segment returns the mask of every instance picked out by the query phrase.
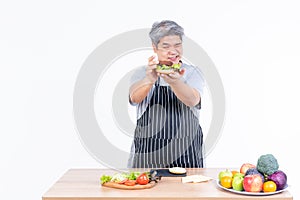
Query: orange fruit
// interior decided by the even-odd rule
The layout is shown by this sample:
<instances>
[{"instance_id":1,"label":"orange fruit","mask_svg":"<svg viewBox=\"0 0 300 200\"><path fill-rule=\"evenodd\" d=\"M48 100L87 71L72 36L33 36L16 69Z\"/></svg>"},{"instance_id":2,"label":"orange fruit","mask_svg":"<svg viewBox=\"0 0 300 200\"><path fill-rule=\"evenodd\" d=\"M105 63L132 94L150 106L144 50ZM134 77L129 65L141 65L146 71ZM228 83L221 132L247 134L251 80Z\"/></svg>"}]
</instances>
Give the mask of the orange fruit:
<instances>
[{"instance_id":1,"label":"orange fruit","mask_svg":"<svg viewBox=\"0 0 300 200\"><path fill-rule=\"evenodd\" d=\"M233 170L231 171L233 176L237 173L239 173L239 171L235 170Z\"/></svg>"},{"instance_id":2,"label":"orange fruit","mask_svg":"<svg viewBox=\"0 0 300 200\"><path fill-rule=\"evenodd\" d=\"M277 190L277 186L275 182L273 181L266 181L265 183L264 181L263 187L263 191L266 192L275 192Z\"/></svg>"},{"instance_id":3,"label":"orange fruit","mask_svg":"<svg viewBox=\"0 0 300 200\"><path fill-rule=\"evenodd\" d=\"M233 178L229 176L225 176L221 178L220 182L221 186L222 186L226 188L231 188L232 186L232 182Z\"/></svg>"}]
</instances>

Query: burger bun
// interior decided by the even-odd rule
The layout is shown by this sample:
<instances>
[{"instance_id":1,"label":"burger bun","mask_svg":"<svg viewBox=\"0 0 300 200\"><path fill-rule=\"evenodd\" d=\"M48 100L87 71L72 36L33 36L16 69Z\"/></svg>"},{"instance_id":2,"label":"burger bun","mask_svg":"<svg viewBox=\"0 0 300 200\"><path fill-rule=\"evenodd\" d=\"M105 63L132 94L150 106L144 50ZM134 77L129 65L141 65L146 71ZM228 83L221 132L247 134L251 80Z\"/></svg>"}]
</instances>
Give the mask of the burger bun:
<instances>
[{"instance_id":1,"label":"burger bun","mask_svg":"<svg viewBox=\"0 0 300 200\"><path fill-rule=\"evenodd\" d=\"M174 70L172 69L160 70L162 69L156 69L156 72L162 74L169 74L174 72Z\"/></svg>"},{"instance_id":2,"label":"burger bun","mask_svg":"<svg viewBox=\"0 0 300 200\"><path fill-rule=\"evenodd\" d=\"M171 167L173 168L169 168L169 172L175 174L185 174L186 173L186 169L181 167Z\"/></svg>"}]
</instances>

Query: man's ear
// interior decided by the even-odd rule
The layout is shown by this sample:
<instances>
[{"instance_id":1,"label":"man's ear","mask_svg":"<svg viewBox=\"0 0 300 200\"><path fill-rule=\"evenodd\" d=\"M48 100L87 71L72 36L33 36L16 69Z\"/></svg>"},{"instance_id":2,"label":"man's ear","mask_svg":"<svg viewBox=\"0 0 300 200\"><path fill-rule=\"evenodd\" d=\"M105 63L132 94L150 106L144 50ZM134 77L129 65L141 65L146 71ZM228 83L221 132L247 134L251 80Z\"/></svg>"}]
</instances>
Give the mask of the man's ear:
<instances>
[{"instance_id":1,"label":"man's ear","mask_svg":"<svg viewBox=\"0 0 300 200\"><path fill-rule=\"evenodd\" d=\"M155 44L152 43L152 47L154 52L157 53L157 46L156 48Z\"/></svg>"}]
</instances>

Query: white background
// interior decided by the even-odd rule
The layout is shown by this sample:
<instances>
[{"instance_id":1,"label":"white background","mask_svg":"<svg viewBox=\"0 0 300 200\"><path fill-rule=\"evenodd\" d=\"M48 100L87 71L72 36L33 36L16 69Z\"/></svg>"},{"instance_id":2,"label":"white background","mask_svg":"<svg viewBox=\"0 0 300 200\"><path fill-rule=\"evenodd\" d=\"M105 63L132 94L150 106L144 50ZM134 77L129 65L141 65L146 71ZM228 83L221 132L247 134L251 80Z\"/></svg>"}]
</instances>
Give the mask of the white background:
<instances>
[{"instance_id":1,"label":"white background","mask_svg":"<svg viewBox=\"0 0 300 200\"><path fill-rule=\"evenodd\" d=\"M226 117L221 135L214 150L206 160L206 167L227 167L238 168L245 162L255 163L260 154L273 153L279 161L280 168L287 173L290 187L295 199L300 197L295 188L299 186L298 168L296 164L296 153L300 149L296 138L300 131L299 123L300 103L299 87L300 47L300 6L298 1L287 0L211 1L140 1L136 0L121 1L97 1L0 1L0 90L1 94L0 115L0 194L2 199L41 199L42 195L70 168L103 168L86 150L80 141L73 118L73 90L78 73L84 61L94 49L113 36L134 29L150 27L154 21L165 19L173 19L185 28L185 33L206 51L215 64L224 84L226 99Z\"/></svg>"}]
</instances>

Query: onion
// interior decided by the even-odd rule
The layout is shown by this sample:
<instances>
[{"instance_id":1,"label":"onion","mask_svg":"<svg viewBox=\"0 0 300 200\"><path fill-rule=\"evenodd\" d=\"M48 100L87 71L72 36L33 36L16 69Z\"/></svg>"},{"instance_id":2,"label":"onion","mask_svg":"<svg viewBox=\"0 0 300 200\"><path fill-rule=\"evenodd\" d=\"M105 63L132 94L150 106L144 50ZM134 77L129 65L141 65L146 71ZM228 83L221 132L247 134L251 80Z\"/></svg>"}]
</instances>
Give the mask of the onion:
<instances>
[{"instance_id":1,"label":"onion","mask_svg":"<svg viewBox=\"0 0 300 200\"><path fill-rule=\"evenodd\" d=\"M283 171L279 170L278 170L272 174L268 176L268 180L274 181L277 187L277 190L281 190L284 189L287 183L287 176Z\"/></svg>"}]
</instances>

